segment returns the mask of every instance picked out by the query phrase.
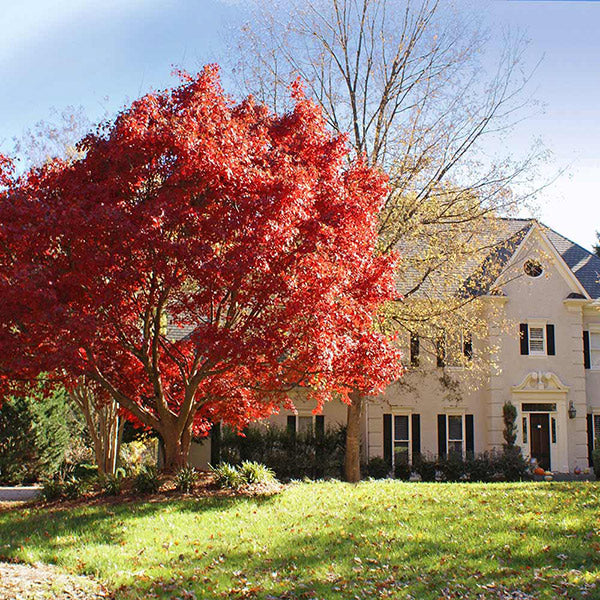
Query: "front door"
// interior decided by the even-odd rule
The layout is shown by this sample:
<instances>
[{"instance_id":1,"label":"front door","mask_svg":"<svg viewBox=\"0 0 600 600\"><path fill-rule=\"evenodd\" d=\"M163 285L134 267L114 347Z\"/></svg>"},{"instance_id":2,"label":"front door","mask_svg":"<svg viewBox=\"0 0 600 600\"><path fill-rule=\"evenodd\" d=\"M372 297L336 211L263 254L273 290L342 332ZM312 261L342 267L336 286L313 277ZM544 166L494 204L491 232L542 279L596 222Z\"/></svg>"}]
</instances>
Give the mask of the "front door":
<instances>
[{"instance_id":1,"label":"front door","mask_svg":"<svg viewBox=\"0 0 600 600\"><path fill-rule=\"evenodd\" d=\"M539 466L549 471L551 467L550 456L550 440L549 413L531 413L530 416L530 454L532 458L536 458Z\"/></svg>"}]
</instances>

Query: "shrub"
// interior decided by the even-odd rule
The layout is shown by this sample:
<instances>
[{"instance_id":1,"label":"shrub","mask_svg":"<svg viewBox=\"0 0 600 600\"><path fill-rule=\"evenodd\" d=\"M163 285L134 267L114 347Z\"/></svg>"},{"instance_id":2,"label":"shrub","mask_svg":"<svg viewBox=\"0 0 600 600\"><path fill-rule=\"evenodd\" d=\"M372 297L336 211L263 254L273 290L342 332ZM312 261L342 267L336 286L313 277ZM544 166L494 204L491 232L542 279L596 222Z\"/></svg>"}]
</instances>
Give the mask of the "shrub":
<instances>
[{"instance_id":1,"label":"shrub","mask_svg":"<svg viewBox=\"0 0 600 600\"><path fill-rule=\"evenodd\" d=\"M244 461L238 469L241 476L245 483L251 484L256 483L270 483L275 482L276 478L273 470L262 464L256 462Z\"/></svg>"},{"instance_id":2,"label":"shrub","mask_svg":"<svg viewBox=\"0 0 600 600\"><path fill-rule=\"evenodd\" d=\"M137 475L140 471L146 467L152 468L156 466L156 460L158 449L158 438L140 434L140 436L132 441L121 445L118 463L129 475Z\"/></svg>"},{"instance_id":3,"label":"shrub","mask_svg":"<svg viewBox=\"0 0 600 600\"><path fill-rule=\"evenodd\" d=\"M381 479L389 477L390 473L390 466L388 462L384 458L380 457L374 457L369 460L367 467L367 472L370 477L377 479Z\"/></svg>"},{"instance_id":4,"label":"shrub","mask_svg":"<svg viewBox=\"0 0 600 600\"><path fill-rule=\"evenodd\" d=\"M264 465L254 462L244 461L241 465L235 466L228 463L222 463L219 465L211 468L215 478L216 485L221 488L234 489L238 489L246 485L257 484L264 484L277 482L274 472Z\"/></svg>"},{"instance_id":5,"label":"shrub","mask_svg":"<svg viewBox=\"0 0 600 600\"><path fill-rule=\"evenodd\" d=\"M76 499L80 497L86 493L89 489L89 482L79 479L75 477L71 477L65 481L63 489L64 491L64 496L69 499Z\"/></svg>"},{"instance_id":6,"label":"shrub","mask_svg":"<svg viewBox=\"0 0 600 600\"><path fill-rule=\"evenodd\" d=\"M452 453L445 457L439 458L437 462L437 468L442 474L444 481L454 482L459 481L462 479L468 478L468 474L465 461L463 461L462 456Z\"/></svg>"},{"instance_id":7,"label":"shrub","mask_svg":"<svg viewBox=\"0 0 600 600\"><path fill-rule=\"evenodd\" d=\"M517 408L510 402L506 402L503 406L503 419L504 425L503 436L505 441L504 448L506 450L514 449L517 436L517 428L516 424L517 414Z\"/></svg>"},{"instance_id":8,"label":"shrub","mask_svg":"<svg viewBox=\"0 0 600 600\"><path fill-rule=\"evenodd\" d=\"M98 478L98 469L97 465L93 465L85 463L81 463L73 466L72 475L76 478L88 482L92 482Z\"/></svg>"},{"instance_id":9,"label":"shrub","mask_svg":"<svg viewBox=\"0 0 600 600\"><path fill-rule=\"evenodd\" d=\"M502 452L497 458L496 462L497 468L497 472L502 473L506 481L516 481L525 479L527 477L529 465L522 455L520 448L515 446Z\"/></svg>"},{"instance_id":10,"label":"shrub","mask_svg":"<svg viewBox=\"0 0 600 600\"><path fill-rule=\"evenodd\" d=\"M221 463L220 465L210 467L214 475L216 485L221 488L236 489L240 488L245 483L238 469L234 466L228 463Z\"/></svg>"},{"instance_id":11,"label":"shrub","mask_svg":"<svg viewBox=\"0 0 600 600\"><path fill-rule=\"evenodd\" d=\"M420 476L422 481L427 481L431 482L436 480L437 462L435 459L431 459L426 457L422 455L417 455L414 459L413 468Z\"/></svg>"},{"instance_id":12,"label":"shrub","mask_svg":"<svg viewBox=\"0 0 600 600\"><path fill-rule=\"evenodd\" d=\"M155 493L159 490L160 482L158 471L155 467L149 466L144 466L139 471L134 480L133 488L136 493L143 494L150 494Z\"/></svg>"},{"instance_id":13,"label":"shrub","mask_svg":"<svg viewBox=\"0 0 600 600\"><path fill-rule=\"evenodd\" d=\"M197 479L197 472L192 466L186 465L177 472L175 476L175 486L177 490L183 493L190 493Z\"/></svg>"},{"instance_id":14,"label":"shrub","mask_svg":"<svg viewBox=\"0 0 600 600\"><path fill-rule=\"evenodd\" d=\"M64 497L65 493L64 487L65 483L60 479L48 479L43 482L43 486L41 492L41 498L46 501L50 502L58 499Z\"/></svg>"},{"instance_id":15,"label":"shrub","mask_svg":"<svg viewBox=\"0 0 600 600\"><path fill-rule=\"evenodd\" d=\"M477 456L469 455L465 461L465 471L468 475L468 479L471 481L482 482L487 482L493 479L496 471L495 462L489 454L485 453Z\"/></svg>"},{"instance_id":16,"label":"shrub","mask_svg":"<svg viewBox=\"0 0 600 600\"><path fill-rule=\"evenodd\" d=\"M240 436L234 431L224 427L221 442L221 461L237 466L246 460L263 464L273 471L278 480L288 481L294 479L300 480L306 477L314 479L342 477L345 446L345 428L341 427L330 429L321 434L309 433L298 433L275 427L264 428L250 427L244 431L244 435Z\"/></svg>"},{"instance_id":17,"label":"shrub","mask_svg":"<svg viewBox=\"0 0 600 600\"><path fill-rule=\"evenodd\" d=\"M41 493L41 497L46 501L52 501L65 498L70 499L74 499L78 498L84 494L89 490L89 483L72 476L66 479L61 476L58 476L44 481Z\"/></svg>"},{"instance_id":18,"label":"shrub","mask_svg":"<svg viewBox=\"0 0 600 600\"><path fill-rule=\"evenodd\" d=\"M73 442L81 439L81 426L72 416L67 393L61 388L46 391L41 384L32 388L28 397L10 398L0 406L0 485L5 484L11 485L44 480L53 475L64 461Z\"/></svg>"},{"instance_id":19,"label":"shrub","mask_svg":"<svg viewBox=\"0 0 600 600\"><path fill-rule=\"evenodd\" d=\"M102 492L107 496L116 496L120 494L122 489L122 485L123 479L122 472L117 471L117 473L113 474L107 474L102 477L101 482Z\"/></svg>"},{"instance_id":20,"label":"shrub","mask_svg":"<svg viewBox=\"0 0 600 600\"><path fill-rule=\"evenodd\" d=\"M411 465L405 462L399 461L394 465L394 474L395 478L403 480L409 480L411 473Z\"/></svg>"}]
</instances>

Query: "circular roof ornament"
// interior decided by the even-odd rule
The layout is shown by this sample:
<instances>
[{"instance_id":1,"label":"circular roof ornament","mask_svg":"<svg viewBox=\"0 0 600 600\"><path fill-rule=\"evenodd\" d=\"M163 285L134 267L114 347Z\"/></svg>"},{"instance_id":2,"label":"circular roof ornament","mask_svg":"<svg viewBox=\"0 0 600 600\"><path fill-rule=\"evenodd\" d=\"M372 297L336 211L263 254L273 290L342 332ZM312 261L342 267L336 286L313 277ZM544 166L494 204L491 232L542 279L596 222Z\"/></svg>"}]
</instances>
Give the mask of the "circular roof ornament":
<instances>
[{"instance_id":1,"label":"circular roof ornament","mask_svg":"<svg viewBox=\"0 0 600 600\"><path fill-rule=\"evenodd\" d=\"M527 260L524 264L523 268L525 273L530 277L536 278L542 275L543 271L543 267L538 261L534 260Z\"/></svg>"}]
</instances>

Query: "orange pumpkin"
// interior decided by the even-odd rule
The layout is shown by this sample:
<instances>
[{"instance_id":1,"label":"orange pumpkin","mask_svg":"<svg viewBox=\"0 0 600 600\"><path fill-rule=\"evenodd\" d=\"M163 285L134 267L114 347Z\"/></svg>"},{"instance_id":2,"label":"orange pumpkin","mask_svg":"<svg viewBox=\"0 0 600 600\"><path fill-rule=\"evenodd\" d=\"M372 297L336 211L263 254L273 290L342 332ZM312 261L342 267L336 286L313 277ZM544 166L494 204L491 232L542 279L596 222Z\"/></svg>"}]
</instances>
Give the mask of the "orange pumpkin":
<instances>
[{"instance_id":1,"label":"orange pumpkin","mask_svg":"<svg viewBox=\"0 0 600 600\"><path fill-rule=\"evenodd\" d=\"M536 467L533 472L537 475L545 475L546 473L544 469L540 467Z\"/></svg>"}]
</instances>

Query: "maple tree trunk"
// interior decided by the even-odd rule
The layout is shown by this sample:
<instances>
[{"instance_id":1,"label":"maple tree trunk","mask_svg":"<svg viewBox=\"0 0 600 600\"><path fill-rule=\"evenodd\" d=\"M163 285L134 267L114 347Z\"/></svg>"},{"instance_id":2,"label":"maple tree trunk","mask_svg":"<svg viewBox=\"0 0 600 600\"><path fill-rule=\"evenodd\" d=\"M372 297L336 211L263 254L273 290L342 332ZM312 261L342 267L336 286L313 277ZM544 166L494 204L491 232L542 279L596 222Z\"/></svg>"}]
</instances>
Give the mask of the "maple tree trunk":
<instances>
[{"instance_id":1,"label":"maple tree trunk","mask_svg":"<svg viewBox=\"0 0 600 600\"><path fill-rule=\"evenodd\" d=\"M175 430L171 431L161 432L164 450L164 471L169 472L175 472L187 465L192 438L191 427L185 429L180 436Z\"/></svg>"},{"instance_id":2,"label":"maple tree trunk","mask_svg":"<svg viewBox=\"0 0 600 600\"><path fill-rule=\"evenodd\" d=\"M344 472L346 481L354 483L360 481L361 477L360 468L360 463L361 419L363 403L363 396L358 392L354 392L350 394L351 403L347 407L347 419L346 442Z\"/></svg>"}]
</instances>

